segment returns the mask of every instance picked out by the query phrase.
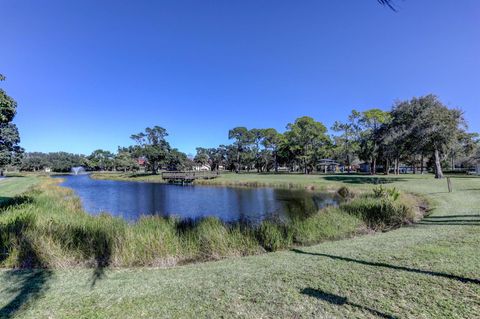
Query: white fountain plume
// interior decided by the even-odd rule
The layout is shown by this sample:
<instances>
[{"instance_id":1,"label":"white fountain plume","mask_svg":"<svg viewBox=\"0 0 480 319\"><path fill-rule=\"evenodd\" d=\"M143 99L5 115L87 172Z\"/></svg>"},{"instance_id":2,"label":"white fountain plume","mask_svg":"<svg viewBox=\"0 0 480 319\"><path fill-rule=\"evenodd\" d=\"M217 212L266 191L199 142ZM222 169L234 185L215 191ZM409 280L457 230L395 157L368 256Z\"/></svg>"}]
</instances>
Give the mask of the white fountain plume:
<instances>
[{"instance_id":1,"label":"white fountain plume","mask_svg":"<svg viewBox=\"0 0 480 319\"><path fill-rule=\"evenodd\" d=\"M77 166L79 167L72 167L71 169L71 173L74 175L84 174L85 173L85 169L81 166Z\"/></svg>"}]
</instances>

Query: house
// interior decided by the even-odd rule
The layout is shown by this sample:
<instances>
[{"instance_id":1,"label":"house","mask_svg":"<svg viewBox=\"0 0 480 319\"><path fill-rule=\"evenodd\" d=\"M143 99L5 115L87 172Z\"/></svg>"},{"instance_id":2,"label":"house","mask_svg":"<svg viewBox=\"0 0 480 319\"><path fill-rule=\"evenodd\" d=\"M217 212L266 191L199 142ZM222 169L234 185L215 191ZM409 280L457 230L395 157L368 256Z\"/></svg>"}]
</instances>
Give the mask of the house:
<instances>
[{"instance_id":1,"label":"house","mask_svg":"<svg viewBox=\"0 0 480 319\"><path fill-rule=\"evenodd\" d=\"M340 165L340 164L331 159L320 159L317 165L318 171L325 172L323 173L333 172L337 172Z\"/></svg>"},{"instance_id":2,"label":"house","mask_svg":"<svg viewBox=\"0 0 480 319\"><path fill-rule=\"evenodd\" d=\"M370 174L372 169L372 164L367 162L365 162L360 164L359 165L359 171L362 173L366 173ZM376 171L377 173L382 172L384 172L384 165L380 164L376 165Z\"/></svg>"},{"instance_id":3,"label":"house","mask_svg":"<svg viewBox=\"0 0 480 319\"><path fill-rule=\"evenodd\" d=\"M146 158L142 157L138 158L137 159L137 164L142 167L146 166L147 163Z\"/></svg>"},{"instance_id":4,"label":"house","mask_svg":"<svg viewBox=\"0 0 480 319\"><path fill-rule=\"evenodd\" d=\"M192 170L197 171L209 171L211 170L211 166L207 164L197 164L192 167Z\"/></svg>"},{"instance_id":5,"label":"house","mask_svg":"<svg viewBox=\"0 0 480 319\"><path fill-rule=\"evenodd\" d=\"M366 162L359 164L359 171L363 173L370 173L371 171L371 164L367 162Z\"/></svg>"}]
</instances>

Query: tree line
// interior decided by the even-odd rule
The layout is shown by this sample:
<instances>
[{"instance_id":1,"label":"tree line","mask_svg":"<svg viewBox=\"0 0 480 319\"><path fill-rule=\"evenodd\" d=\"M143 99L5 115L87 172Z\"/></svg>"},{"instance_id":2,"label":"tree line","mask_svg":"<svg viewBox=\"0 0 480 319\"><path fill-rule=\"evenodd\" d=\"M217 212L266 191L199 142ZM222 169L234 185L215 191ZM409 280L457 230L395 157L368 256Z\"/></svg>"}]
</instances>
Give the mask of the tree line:
<instances>
[{"instance_id":1,"label":"tree line","mask_svg":"<svg viewBox=\"0 0 480 319\"><path fill-rule=\"evenodd\" d=\"M322 159L332 159L340 163L345 171L352 171L354 163L361 161L369 163L369 172L375 175L380 165L384 174L400 174L400 164L411 166L414 171L428 169L432 170L437 178L443 178L443 168L455 168L457 164L472 165L478 156L479 144L478 134L468 133L462 110L449 108L433 95L425 96L395 103L390 111L384 111L376 108L361 112L354 110L345 121L337 121L331 128L333 134L329 135L326 126L310 117L301 117L288 124L284 133L279 133L274 129L248 129L244 127L237 127L229 131L229 138L234 142L230 145L221 145L217 148L198 148L195 161L205 164L209 164L212 169L217 169L221 164L227 169L237 171L255 169L259 172L278 171L279 164L291 171L301 171L307 174L319 170L321 165L326 165Z\"/></svg>"},{"instance_id":2,"label":"tree line","mask_svg":"<svg viewBox=\"0 0 480 319\"><path fill-rule=\"evenodd\" d=\"M126 147L119 147L117 153L103 150L96 150L87 156L61 152L45 154L41 153L26 153L18 166L23 170L40 170L48 167L55 171L66 172L74 166L83 166L89 170L110 171L136 171L141 167L155 175L160 170L185 170L192 169L196 166L204 166L212 170L226 169L238 173L242 171L279 172L279 168L292 172L302 172L306 174L321 170L327 163L325 159L333 160L340 164L343 171L350 172L356 168L360 162L368 163L370 174L376 174L379 170L385 174L399 174L401 165L412 167L414 172L433 171L437 178L442 178L444 168L454 168L459 165L466 167L473 165L480 159L480 146L478 134L469 133L461 110L447 107L434 94L395 103L389 112L375 108L361 112L354 109L345 121L336 121L329 131L324 124L308 116L301 117L286 126L285 132L281 133L272 128L259 129L255 128L236 127L227 132L231 143L213 148L198 147L195 156L189 156L170 145L166 139L168 134L164 128L156 126L131 136L134 145Z\"/></svg>"}]
</instances>

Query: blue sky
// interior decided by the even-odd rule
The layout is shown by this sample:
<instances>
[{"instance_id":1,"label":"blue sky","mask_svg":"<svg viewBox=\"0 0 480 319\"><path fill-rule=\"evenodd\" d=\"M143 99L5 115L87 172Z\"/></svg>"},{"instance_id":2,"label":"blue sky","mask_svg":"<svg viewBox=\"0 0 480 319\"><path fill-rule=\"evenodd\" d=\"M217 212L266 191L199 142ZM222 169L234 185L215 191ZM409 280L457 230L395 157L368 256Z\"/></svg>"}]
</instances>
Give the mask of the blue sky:
<instances>
[{"instance_id":1,"label":"blue sky","mask_svg":"<svg viewBox=\"0 0 480 319\"><path fill-rule=\"evenodd\" d=\"M193 153L196 146L212 147L228 142L227 131L234 126L271 127L283 131L286 124L303 115L311 116L329 126L336 120L344 120L353 108L363 110L374 107L389 109L395 100L434 92L449 106L463 108L472 131L480 132L480 0L413 0L397 1L400 12L396 13L378 5L375 0L334 0L276 1L272 0L214 1L182 0L160 1L50 1L0 0L1 29L0 70L8 79L0 85L19 103L16 121L21 133L23 146L29 151L66 151L87 154L98 148L115 151L119 145L131 145L129 136L149 126L160 125L168 130L171 144L183 151Z\"/></svg>"}]
</instances>

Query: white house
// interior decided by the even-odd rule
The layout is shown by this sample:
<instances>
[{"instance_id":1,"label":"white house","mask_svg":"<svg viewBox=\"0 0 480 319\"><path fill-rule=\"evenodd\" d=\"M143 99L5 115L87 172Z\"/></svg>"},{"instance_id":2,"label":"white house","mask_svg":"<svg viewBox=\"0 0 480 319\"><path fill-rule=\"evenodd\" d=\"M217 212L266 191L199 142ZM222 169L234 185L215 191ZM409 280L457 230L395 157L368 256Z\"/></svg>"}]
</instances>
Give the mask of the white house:
<instances>
[{"instance_id":1,"label":"white house","mask_svg":"<svg viewBox=\"0 0 480 319\"><path fill-rule=\"evenodd\" d=\"M210 165L206 164L200 165L202 164L198 164L192 167L194 168L191 168L195 171L210 171L211 169Z\"/></svg>"}]
</instances>

